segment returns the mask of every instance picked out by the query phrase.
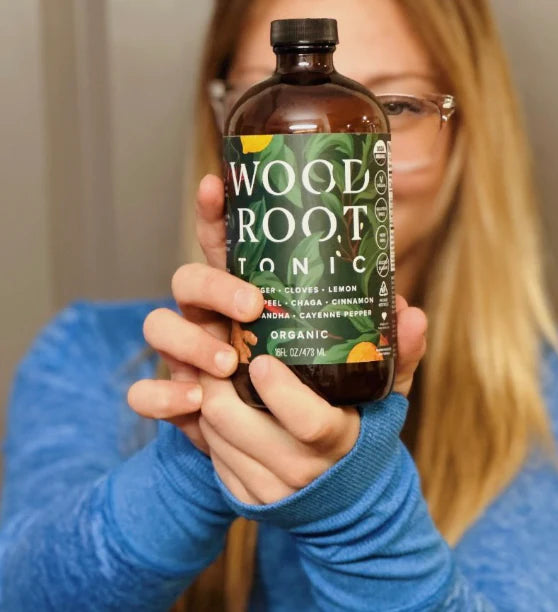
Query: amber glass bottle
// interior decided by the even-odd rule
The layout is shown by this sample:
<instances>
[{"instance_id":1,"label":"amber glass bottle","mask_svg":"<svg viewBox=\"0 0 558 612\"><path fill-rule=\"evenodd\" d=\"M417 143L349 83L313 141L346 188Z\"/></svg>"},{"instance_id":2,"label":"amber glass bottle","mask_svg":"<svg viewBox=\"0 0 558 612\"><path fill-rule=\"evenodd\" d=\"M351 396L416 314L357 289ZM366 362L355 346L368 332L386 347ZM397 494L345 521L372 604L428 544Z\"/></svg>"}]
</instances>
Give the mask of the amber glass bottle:
<instances>
[{"instance_id":1,"label":"amber glass bottle","mask_svg":"<svg viewBox=\"0 0 558 612\"><path fill-rule=\"evenodd\" d=\"M334 405L347 405L384 398L392 389L396 351L394 263L389 122L379 102L367 88L337 73L332 58L338 43L337 22L331 19L276 20L271 27L271 43L278 59L275 74L250 89L233 107L225 126L224 165L227 200L227 270L259 287L266 301L261 319L248 325L233 323L231 341L239 352L240 362L233 381L240 396L250 405L264 407L251 383L248 371L249 361L261 353L271 354L288 364L301 380Z\"/></svg>"}]
</instances>

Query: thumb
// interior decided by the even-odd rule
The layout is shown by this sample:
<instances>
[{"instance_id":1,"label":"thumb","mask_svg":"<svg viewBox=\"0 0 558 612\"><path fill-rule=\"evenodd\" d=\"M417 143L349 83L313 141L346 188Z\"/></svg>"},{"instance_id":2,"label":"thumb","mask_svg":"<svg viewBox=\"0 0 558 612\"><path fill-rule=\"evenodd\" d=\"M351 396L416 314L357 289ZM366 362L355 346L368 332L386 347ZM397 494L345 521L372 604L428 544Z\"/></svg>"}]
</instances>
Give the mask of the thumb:
<instances>
[{"instance_id":1,"label":"thumb","mask_svg":"<svg viewBox=\"0 0 558 612\"><path fill-rule=\"evenodd\" d=\"M425 313L418 308L408 306L404 303L397 313L398 355L393 391L407 396L411 389L414 373L426 350L426 341L427 319Z\"/></svg>"},{"instance_id":2,"label":"thumb","mask_svg":"<svg viewBox=\"0 0 558 612\"><path fill-rule=\"evenodd\" d=\"M222 269L225 267L226 253L226 232L224 214L225 197L223 181L215 175L206 175L201 181L198 189L196 205L196 231L198 239L209 265Z\"/></svg>"}]
</instances>

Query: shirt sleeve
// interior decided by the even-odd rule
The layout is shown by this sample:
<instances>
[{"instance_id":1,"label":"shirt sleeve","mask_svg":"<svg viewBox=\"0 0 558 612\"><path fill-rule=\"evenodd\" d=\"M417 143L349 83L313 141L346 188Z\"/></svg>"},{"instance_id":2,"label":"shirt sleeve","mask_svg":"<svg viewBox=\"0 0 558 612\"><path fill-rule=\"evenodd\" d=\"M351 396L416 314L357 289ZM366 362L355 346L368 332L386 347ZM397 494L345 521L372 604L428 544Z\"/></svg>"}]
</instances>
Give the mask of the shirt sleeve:
<instances>
[{"instance_id":1,"label":"shirt sleeve","mask_svg":"<svg viewBox=\"0 0 558 612\"><path fill-rule=\"evenodd\" d=\"M225 534L234 515L226 505L215 482L210 460L196 449L178 429L162 422L154 440L125 460L119 447L119 420L116 405L103 376L109 365L92 313L86 302L75 302L62 312L43 330L17 369L8 404L8 434L4 446L5 472L0 529L0 609L19 611L76 609L85 610L165 610L198 573L216 557L224 544Z\"/></svg>"},{"instance_id":2,"label":"shirt sleeve","mask_svg":"<svg viewBox=\"0 0 558 612\"><path fill-rule=\"evenodd\" d=\"M484 611L508 608L510 592L523 590L526 573L530 574L530 609L543 609L558 593L556 587L550 585L553 568L540 563L540 559L551 560L553 542L542 544L546 549L546 557L528 546L522 547L523 559L515 559L518 548L514 535L516 524L506 524L508 538L499 538L497 562L505 564L490 575L491 556L484 553L476 558L476 574L470 570L479 549L473 545L457 553L449 547L434 525L421 492L419 478L414 462L399 438L408 402L401 394L392 394L385 401L361 405L361 430L356 445L348 455L308 486L276 504L258 506L245 504L236 499L216 475L217 481L228 503L238 514L254 520L264 521L289 531L295 536L302 566L309 579L316 608L323 611L414 610ZM538 506L538 517L544 524L550 522L554 509ZM537 592L537 581L546 588ZM502 588L502 579L508 588Z\"/></svg>"}]
</instances>

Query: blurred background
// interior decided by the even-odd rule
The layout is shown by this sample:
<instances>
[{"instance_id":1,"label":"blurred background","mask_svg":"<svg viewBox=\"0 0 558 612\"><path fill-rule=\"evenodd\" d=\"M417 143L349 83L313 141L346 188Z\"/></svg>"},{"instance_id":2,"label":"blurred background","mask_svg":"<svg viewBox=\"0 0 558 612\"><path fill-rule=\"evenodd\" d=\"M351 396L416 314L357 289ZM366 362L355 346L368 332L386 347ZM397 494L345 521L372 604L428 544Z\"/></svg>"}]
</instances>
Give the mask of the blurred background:
<instances>
[{"instance_id":1,"label":"blurred background","mask_svg":"<svg viewBox=\"0 0 558 612\"><path fill-rule=\"evenodd\" d=\"M1 313L0 374L0 424L13 370L41 326L70 301L78 298L119 300L169 296L171 275L179 264L196 252L184 238L191 219L191 207L182 207L185 159L190 148L193 99L201 41L212 2L188 0L0 0L0 295ZM558 78L555 63L558 56L558 2L554 0L493 0L523 103L532 140L549 247L548 258L549 277L556 293L558 209L553 199L558 187L556 164Z\"/></svg>"}]
</instances>

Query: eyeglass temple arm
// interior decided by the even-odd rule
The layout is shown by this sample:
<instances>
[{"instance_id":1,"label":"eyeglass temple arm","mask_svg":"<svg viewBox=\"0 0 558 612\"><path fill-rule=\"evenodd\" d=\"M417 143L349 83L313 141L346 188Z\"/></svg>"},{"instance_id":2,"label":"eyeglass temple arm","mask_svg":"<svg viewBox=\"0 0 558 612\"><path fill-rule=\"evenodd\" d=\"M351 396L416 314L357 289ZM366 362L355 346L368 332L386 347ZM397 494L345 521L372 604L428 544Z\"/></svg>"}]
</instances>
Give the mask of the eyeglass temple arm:
<instances>
[{"instance_id":1,"label":"eyeglass temple arm","mask_svg":"<svg viewBox=\"0 0 558 612\"><path fill-rule=\"evenodd\" d=\"M209 100L218 126L222 133L224 128L225 118L225 108L226 86L225 81L218 79L212 79L209 84Z\"/></svg>"},{"instance_id":2,"label":"eyeglass temple arm","mask_svg":"<svg viewBox=\"0 0 558 612\"><path fill-rule=\"evenodd\" d=\"M437 95L435 100L440 110L443 122L447 122L456 111L456 101L454 96L450 95Z\"/></svg>"}]
</instances>

